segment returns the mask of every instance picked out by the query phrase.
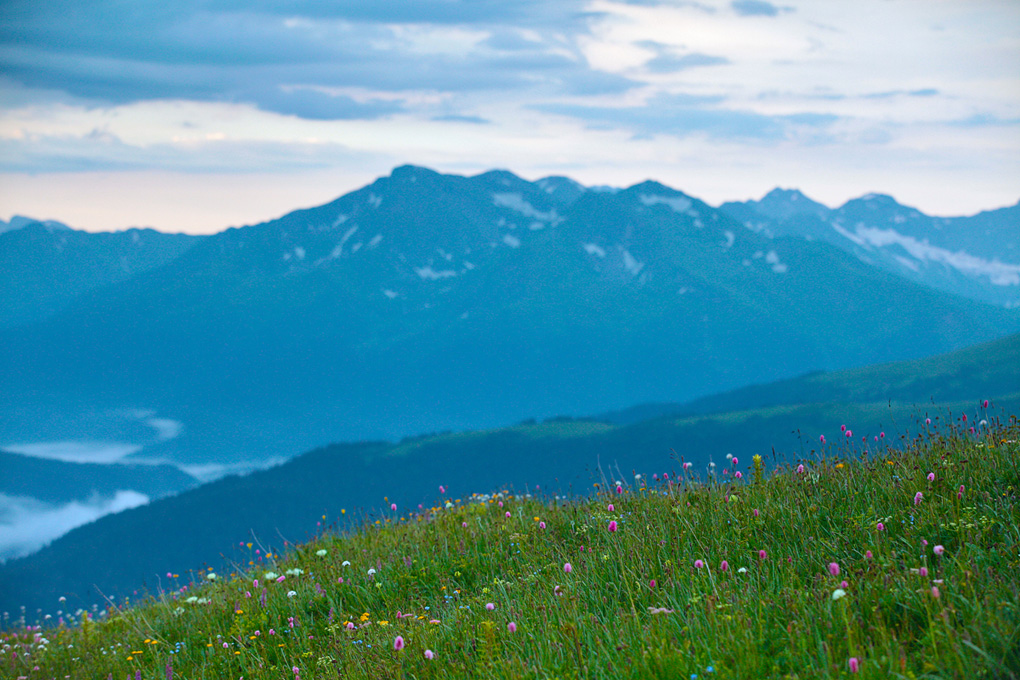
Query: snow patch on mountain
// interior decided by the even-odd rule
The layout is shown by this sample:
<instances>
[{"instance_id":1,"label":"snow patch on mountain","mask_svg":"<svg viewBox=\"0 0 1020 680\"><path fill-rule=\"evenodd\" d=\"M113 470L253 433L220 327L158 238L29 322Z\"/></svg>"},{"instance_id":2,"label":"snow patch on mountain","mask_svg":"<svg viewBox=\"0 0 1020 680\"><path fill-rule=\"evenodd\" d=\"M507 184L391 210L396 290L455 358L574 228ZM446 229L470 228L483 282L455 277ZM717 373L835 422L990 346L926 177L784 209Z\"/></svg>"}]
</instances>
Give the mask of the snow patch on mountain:
<instances>
[{"instance_id":1,"label":"snow patch on mountain","mask_svg":"<svg viewBox=\"0 0 1020 680\"><path fill-rule=\"evenodd\" d=\"M766 263L770 265L773 272L779 274L788 272L788 265L782 263L778 253L774 250L770 250L765 256Z\"/></svg>"},{"instance_id":2,"label":"snow patch on mountain","mask_svg":"<svg viewBox=\"0 0 1020 680\"><path fill-rule=\"evenodd\" d=\"M505 234L502 239L504 243L512 248L518 248L521 244L520 239L509 234Z\"/></svg>"},{"instance_id":3,"label":"snow patch on mountain","mask_svg":"<svg viewBox=\"0 0 1020 680\"><path fill-rule=\"evenodd\" d=\"M414 268L415 273L425 280L439 280L456 276L457 275L456 271L450 270L435 271L431 266L425 266L427 267Z\"/></svg>"},{"instance_id":4,"label":"snow patch on mountain","mask_svg":"<svg viewBox=\"0 0 1020 680\"><path fill-rule=\"evenodd\" d=\"M522 194L518 193L493 193L493 201L496 206L507 208L528 217L554 224L558 224L561 220L554 208L546 212L538 210L523 198Z\"/></svg>"},{"instance_id":5,"label":"snow patch on mountain","mask_svg":"<svg viewBox=\"0 0 1020 680\"><path fill-rule=\"evenodd\" d=\"M582 248L590 255L596 256L600 258L605 258L606 254L605 250L596 244L592 243L583 243Z\"/></svg>"},{"instance_id":6,"label":"snow patch on mountain","mask_svg":"<svg viewBox=\"0 0 1020 680\"><path fill-rule=\"evenodd\" d=\"M658 195L654 195L640 194L639 199L643 205L650 207L659 204L663 204L669 207L675 212L679 214L685 214L695 218L699 216L698 212L692 208L694 202L685 196L669 197Z\"/></svg>"},{"instance_id":7,"label":"snow patch on mountain","mask_svg":"<svg viewBox=\"0 0 1020 680\"><path fill-rule=\"evenodd\" d=\"M633 276L637 276L645 266L645 263L638 261L629 251L625 250L623 252L623 260L625 269Z\"/></svg>"},{"instance_id":8,"label":"snow patch on mountain","mask_svg":"<svg viewBox=\"0 0 1020 680\"><path fill-rule=\"evenodd\" d=\"M928 262L942 264L974 277L987 278L992 285L1001 286L1020 286L1020 265L1016 264L1004 263L996 259L990 261L970 254L964 251L951 251L900 233L895 230L867 226L859 222L852 233L841 225L832 224L836 231L860 246L871 249L879 249L897 246L906 252L915 262L913 267L897 256L896 260L917 272L918 262Z\"/></svg>"}]
</instances>

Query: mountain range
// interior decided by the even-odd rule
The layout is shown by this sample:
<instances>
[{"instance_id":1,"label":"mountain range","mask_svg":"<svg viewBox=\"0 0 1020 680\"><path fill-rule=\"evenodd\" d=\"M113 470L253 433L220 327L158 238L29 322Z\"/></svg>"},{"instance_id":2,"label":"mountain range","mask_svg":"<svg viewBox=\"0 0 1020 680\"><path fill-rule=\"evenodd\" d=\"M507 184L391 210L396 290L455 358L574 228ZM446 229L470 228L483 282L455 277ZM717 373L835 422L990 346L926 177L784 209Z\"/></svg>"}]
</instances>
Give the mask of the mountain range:
<instances>
[{"instance_id":1,"label":"mountain range","mask_svg":"<svg viewBox=\"0 0 1020 680\"><path fill-rule=\"evenodd\" d=\"M758 201L723 203L720 208L750 229L776 236L797 236L831 243L866 262L905 278L947 292L981 301L1013 307L1020 306L1020 204L963 217L933 217L898 203L891 195L871 194L849 201L837 209L831 209L809 198L799 191L776 188Z\"/></svg>"},{"instance_id":2,"label":"mountain range","mask_svg":"<svg viewBox=\"0 0 1020 680\"><path fill-rule=\"evenodd\" d=\"M593 419L558 418L492 430L419 436L400 441L335 444L318 448L273 468L241 476L232 475L145 505L107 516L72 531L32 555L0 565L0 610L16 611L20 605L52 611L59 596L67 596L70 609L105 603L100 594L120 600L182 583L161 578L169 571L183 575L208 564L221 573L302 540L329 527L342 531L414 512L419 503L427 507L441 502L440 484L455 498L513 487L518 492L539 492L555 498L588 493L594 484L610 481L641 485L635 474L670 474L675 480L685 461L693 464L693 472L704 479L716 462L718 475L732 453L745 470L755 453L764 455L768 467L823 455L878 454L924 430L941 433L1020 410L1020 334L945 355L809 376L720 394L639 419L632 412ZM854 435L848 440L840 427L848 425Z\"/></svg>"},{"instance_id":3,"label":"mountain range","mask_svg":"<svg viewBox=\"0 0 1020 680\"><path fill-rule=\"evenodd\" d=\"M388 439L424 432L499 427L530 417L600 413L648 402L676 402L801 374L932 355L1005 335L1020 328L1020 310L973 302L882 269L821 238L776 233L683 193L651 181L620 190L590 189L561 176L530 182L502 170L466 178L403 165L370 185L318 207L202 238L139 231L107 236L109 249L143 249L115 274L111 266L30 320L14 308L0 334L0 444L86 437L104 413L142 410L182 424L179 431L134 456L188 463L251 461L291 456L328 441ZM25 228L0 235L3 261L72 279L80 272L58 266L62 259L39 254L64 232ZM5 298L49 298L30 289L28 272L4 280Z\"/></svg>"}]
</instances>

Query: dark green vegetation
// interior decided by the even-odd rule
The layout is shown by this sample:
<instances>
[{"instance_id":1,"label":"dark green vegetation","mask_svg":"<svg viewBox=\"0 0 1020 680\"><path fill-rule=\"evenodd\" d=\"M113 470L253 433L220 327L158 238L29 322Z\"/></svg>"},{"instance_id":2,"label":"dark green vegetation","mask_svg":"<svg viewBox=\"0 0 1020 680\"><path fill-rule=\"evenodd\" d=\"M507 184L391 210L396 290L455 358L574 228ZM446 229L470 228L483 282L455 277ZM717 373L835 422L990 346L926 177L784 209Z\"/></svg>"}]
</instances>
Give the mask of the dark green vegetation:
<instances>
[{"instance_id":1,"label":"dark green vegetation","mask_svg":"<svg viewBox=\"0 0 1020 680\"><path fill-rule=\"evenodd\" d=\"M672 472L670 482L647 477L602 486L594 497L568 502L512 494L443 498L420 511L404 503L347 535L328 534L278 556L244 545L252 569L202 574L203 585L171 576L158 597L130 605L121 601L98 616L72 615L54 629L9 632L0 665L11 676L88 678L107 677L248 678L719 678L1017 678L1020 673L1020 599L1019 560L1020 424L1013 418L970 429L942 422L886 458L840 444L819 457L765 471L761 462L748 457L705 482ZM446 461L436 461L436 474L451 474Z\"/></svg>"},{"instance_id":2,"label":"dark green vegetation","mask_svg":"<svg viewBox=\"0 0 1020 680\"><path fill-rule=\"evenodd\" d=\"M687 412L620 425L588 420L557 419L496 430L423 436L395 444L383 442L323 447L275 468L242 477L229 477L155 503L109 516L75 530L35 554L0 567L0 610L16 611L20 605L52 611L59 596L66 595L75 607L101 602L99 592L122 597L141 587L156 588L158 575L244 559L235 546L255 538L272 550L306 539L322 523L347 528L394 502L410 508L429 503L440 483L456 494L495 488L533 489L537 483L546 493L585 494L591 491L599 467L630 480L635 472L676 471L681 456L703 475L710 460L722 465L728 452L744 460L761 453L768 467L799 457L810 457L820 450L819 435L834 443L842 439L841 424L854 431L853 445L877 453L908 440L927 416L941 429L966 414L972 424L1005 412L1020 413L1020 336L1013 337L932 359L819 375L722 395ZM993 400L988 409L979 407L984 397Z\"/></svg>"},{"instance_id":3,"label":"dark green vegetation","mask_svg":"<svg viewBox=\"0 0 1020 680\"><path fill-rule=\"evenodd\" d=\"M0 331L0 441L39 441L44 422L80 431L84 410L146 409L184 424L182 435L163 444L159 455L180 462L228 462L292 456L325 442L399 437L431 430L495 428L533 416L593 414L649 401L682 400L822 369L828 370L929 356L1020 330L1020 311L978 304L905 281L827 243L795 237L770 238L696 199L651 181L616 192L587 190L562 178L528 182L502 170L464 178L407 166L326 205L205 238L171 261L77 297L60 312L38 323ZM49 427L45 438L68 438Z\"/></svg>"},{"instance_id":4,"label":"dark green vegetation","mask_svg":"<svg viewBox=\"0 0 1020 680\"><path fill-rule=\"evenodd\" d=\"M64 503L76 500L86 501L95 496L111 495L120 490L133 490L153 498L158 498L196 486L199 481L173 465L105 464L75 463L37 458L0 450L0 494L29 497L48 503Z\"/></svg>"}]
</instances>

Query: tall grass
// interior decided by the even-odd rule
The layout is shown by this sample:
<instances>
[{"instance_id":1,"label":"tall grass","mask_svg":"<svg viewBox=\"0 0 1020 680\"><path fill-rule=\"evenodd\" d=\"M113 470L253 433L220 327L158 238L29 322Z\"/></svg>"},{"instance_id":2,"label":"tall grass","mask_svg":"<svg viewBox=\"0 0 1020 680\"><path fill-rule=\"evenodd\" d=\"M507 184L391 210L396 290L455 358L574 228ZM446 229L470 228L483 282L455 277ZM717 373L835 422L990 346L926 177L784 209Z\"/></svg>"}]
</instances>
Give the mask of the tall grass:
<instances>
[{"instance_id":1,"label":"tall grass","mask_svg":"<svg viewBox=\"0 0 1020 680\"><path fill-rule=\"evenodd\" d=\"M44 630L22 624L3 633L0 674L14 678L276 679L349 678L829 678L855 675L868 678L1016 678L1020 673L1020 446L1020 427L1015 418L970 430L959 424L917 439L909 448L879 456L843 448L828 457L765 470L760 460L731 462L697 481L678 461L663 461L678 469L639 477L597 480L591 496L568 500L501 493L441 499L435 508L393 510L351 535L324 535L284 556L269 555L244 571L183 585L129 606L111 606L102 617L82 613Z\"/></svg>"}]
</instances>

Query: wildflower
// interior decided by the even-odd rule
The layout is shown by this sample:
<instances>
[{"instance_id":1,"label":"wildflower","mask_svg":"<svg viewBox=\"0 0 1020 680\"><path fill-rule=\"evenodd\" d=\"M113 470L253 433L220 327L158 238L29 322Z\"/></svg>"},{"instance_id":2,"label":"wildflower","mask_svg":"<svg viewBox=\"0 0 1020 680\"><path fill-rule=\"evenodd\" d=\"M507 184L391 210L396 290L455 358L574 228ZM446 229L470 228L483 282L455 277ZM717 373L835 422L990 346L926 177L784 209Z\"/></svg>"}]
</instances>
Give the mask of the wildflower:
<instances>
[{"instance_id":1,"label":"wildflower","mask_svg":"<svg viewBox=\"0 0 1020 680\"><path fill-rule=\"evenodd\" d=\"M758 551L758 556L760 560L765 560L767 557L767 552L763 549Z\"/></svg>"},{"instance_id":2,"label":"wildflower","mask_svg":"<svg viewBox=\"0 0 1020 680\"><path fill-rule=\"evenodd\" d=\"M931 420L930 418L926 418L925 423L926 425L930 425L931 424Z\"/></svg>"},{"instance_id":3,"label":"wildflower","mask_svg":"<svg viewBox=\"0 0 1020 680\"><path fill-rule=\"evenodd\" d=\"M914 500L914 504L915 506L920 504L923 498L923 496L922 492L917 492L915 495Z\"/></svg>"},{"instance_id":4,"label":"wildflower","mask_svg":"<svg viewBox=\"0 0 1020 680\"><path fill-rule=\"evenodd\" d=\"M328 554L327 550L323 549L319 549L321 550L316 551L316 555L320 557L324 557Z\"/></svg>"},{"instance_id":5,"label":"wildflower","mask_svg":"<svg viewBox=\"0 0 1020 680\"><path fill-rule=\"evenodd\" d=\"M958 500L962 500L963 494L965 489L964 485L960 485L957 496L958 496Z\"/></svg>"},{"instance_id":6,"label":"wildflower","mask_svg":"<svg viewBox=\"0 0 1020 680\"><path fill-rule=\"evenodd\" d=\"M543 530L546 529L546 523L543 521L542 520L539 524L539 528Z\"/></svg>"},{"instance_id":7,"label":"wildflower","mask_svg":"<svg viewBox=\"0 0 1020 680\"><path fill-rule=\"evenodd\" d=\"M440 484L439 489L440 494L445 494L446 490L444 486Z\"/></svg>"},{"instance_id":8,"label":"wildflower","mask_svg":"<svg viewBox=\"0 0 1020 680\"><path fill-rule=\"evenodd\" d=\"M355 628L355 624L352 622L347 622L345 626L346 630L352 630Z\"/></svg>"},{"instance_id":9,"label":"wildflower","mask_svg":"<svg viewBox=\"0 0 1020 680\"><path fill-rule=\"evenodd\" d=\"M611 532L616 532L617 530L617 521L613 520L609 522L608 526L608 530Z\"/></svg>"},{"instance_id":10,"label":"wildflower","mask_svg":"<svg viewBox=\"0 0 1020 680\"><path fill-rule=\"evenodd\" d=\"M860 666L860 660L856 657L851 657L848 661L848 666L851 673L858 673Z\"/></svg>"},{"instance_id":11,"label":"wildflower","mask_svg":"<svg viewBox=\"0 0 1020 680\"><path fill-rule=\"evenodd\" d=\"M840 572L839 564L835 562L830 562L828 567L830 574L834 576L838 576Z\"/></svg>"},{"instance_id":12,"label":"wildflower","mask_svg":"<svg viewBox=\"0 0 1020 680\"><path fill-rule=\"evenodd\" d=\"M485 605L485 609L489 611L491 611L495 609L495 604L490 602Z\"/></svg>"},{"instance_id":13,"label":"wildflower","mask_svg":"<svg viewBox=\"0 0 1020 680\"><path fill-rule=\"evenodd\" d=\"M933 598L938 599L940 598L940 592L938 586L932 586L931 591Z\"/></svg>"},{"instance_id":14,"label":"wildflower","mask_svg":"<svg viewBox=\"0 0 1020 680\"><path fill-rule=\"evenodd\" d=\"M984 408L988 408L989 402L986 398L984 401L983 399L982 406Z\"/></svg>"},{"instance_id":15,"label":"wildflower","mask_svg":"<svg viewBox=\"0 0 1020 680\"><path fill-rule=\"evenodd\" d=\"M609 512L614 512L615 510L614 504L610 503L607 508Z\"/></svg>"},{"instance_id":16,"label":"wildflower","mask_svg":"<svg viewBox=\"0 0 1020 680\"><path fill-rule=\"evenodd\" d=\"M872 551L868 550L865 554L866 559L871 560L873 557Z\"/></svg>"},{"instance_id":17,"label":"wildflower","mask_svg":"<svg viewBox=\"0 0 1020 680\"><path fill-rule=\"evenodd\" d=\"M799 464L796 470L797 474L803 474L805 469L803 464Z\"/></svg>"},{"instance_id":18,"label":"wildflower","mask_svg":"<svg viewBox=\"0 0 1020 680\"><path fill-rule=\"evenodd\" d=\"M746 567L742 567L737 570L738 573L743 574L747 573L747 571Z\"/></svg>"},{"instance_id":19,"label":"wildflower","mask_svg":"<svg viewBox=\"0 0 1020 680\"><path fill-rule=\"evenodd\" d=\"M216 573L211 572L206 575L207 579L211 581L215 581L217 577Z\"/></svg>"},{"instance_id":20,"label":"wildflower","mask_svg":"<svg viewBox=\"0 0 1020 680\"><path fill-rule=\"evenodd\" d=\"M929 482L933 482L935 480L935 476L934 472L929 472L927 476L927 478Z\"/></svg>"},{"instance_id":21,"label":"wildflower","mask_svg":"<svg viewBox=\"0 0 1020 680\"><path fill-rule=\"evenodd\" d=\"M506 511L505 513L505 517L508 519L511 518L511 513L510 511Z\"/></svg>"},{"instance_id":22,"label":"wildflower","mask_svg":"<svg viewBox=\"0 0 1020 680\"><path fill-rule=\"evenodd\" d=\"M396 511L397 509L397 505L394 503L392 503L390 507L391 511Z\"/></svg>"},{"instance_id":23,"label":"wildflower","mask_svg":"<svg viewBox=\"0 0 1020 680\"><path fill-rule=\"evenodd\" d=\"M350 566L351 563L347 560L345 560L342 562L342 566L345 567Z\"/></svg>"},{"instance_id":24,"label":"wildflower","mask_svg":"<svg viewBox=\"0 0 1020 680\"><path fill-rule=\"evenodd\" d=\"M276 578L276 582L282 582L285 580L285 576L283 575L281 575Z\"/></svg>"},{"instance_id":25,"label":"wildflower","mask_svg":"<svg viewBox=\"0 0 1020 680\"><path fill-rule=\"evenodd\" d=\"M394 650L399 651L404 648L404 641L402 637L398 635L395 639L393 645Z\"/></svg>"},{"instance_id":26,"label":"wildflower","mask_svg":"<svg viewBox=\"0 0 1020 680\"><path fill-rule=\"evenodd\" d=\"M517 629L516 623L512 621L507 624L507 629L509 633L515 633Z\"/></svg>"},{"instance_id":27,"label":"wildflower","mask_svg":"<svg viewBox=\"0 0 1020 680\"><path fill-rule=\"evenodd\" d=\"M842 432L846 432L847 428L848 427L844 424L845 425L841 425L841 430Z\"/></svg>"},{"instance_id":28,"label":"wildflower","mask_svg":"<svg viewBox=\"0 0 1020 680\"><path fill-rule=\"evenodd\" d=\"M843 580L840 585L840 587L844 589L844 590L848 588L849 586L848 582L845 580Z\"/></svg>"},{"instance_id":29,"label":"wildflower","mask_svg":"<svg viewBox=\"0 0 1020 680\"><path fill-rule=\"evenodd\" d=\"M572 568L571 564L568 562L564 564L563 568L564 572L568 574L572 572Z\"/></svg>"},{"instance_id":30,"label":"wildflower","mask_svg":"<svg viewBox=\"0 0 1020 680\"><path fill-rule=\"evenodd\" d=\"M742 477L742 472L738 471L734 475L736 479L741 479Z\"/></svg>"},{"instance_id":31,"label":"wildflower","mask_svg":"<svg viewBox=\"0 0 1020 680\"><path fill-rule=\"evenodd\" d=\"M466 521L462 522L462 528L467 528L468 525Z\"/></svg>"},{"instance_id":32,"label":"wildflower","mask_svg":"<svg viewBox=\"0 0 1020 680\"><path fill-rule=\"evenodd\" d=\"M939 555L941 555L940 556L944 554L944 546L940 544L934 546L933 549L934 554Z\"/></svg>"},{"instance_id":33,"label":"wildflower","mask_svg":"<svg viewBox=\"0 0 1020 680\"><path fill-rule=\"evenodd\" d=\"M653 578L651 581L650 579L649 586L652 590L653 589L656 587L656 582Z\"/></svg>"},{"instance_id":34,"label":"wildflower","mask_svg":"<svg viewBox=\"0 0 1020 680\"><path fill-rule=\"evenodd\" d=\"M928 571L927 567L921 566L918 572L921 577L927 577L928 575Z\"/></svg>"},{"instance_id":35,"label":"wildflower","mask_svg":"<svg viewBox=\"0 0 1020 680\"><path fill-rule=\"evenodd\" d=\"M692 468L692 463L688 462L685 462L683 465L683 469L686 470L690 470L691 466Z\"/></svg>"},{"instance_id":36,"label":"wildflower","mask_svg":"<svg viewBox=\"0 0 1020 680\"><path fill-rule=\"evenodd\" d=\"M700 569L704 567L704 562L700 559L696 559L694 562L694 566L696 569ZM725 560L724 563L725 565Z\"/></svg>"},{"instance_id":37,"label":"wildflower","mask_svg":"<svg viewBox=\"0 0 1020 680\"><path fill-rule=\"evenodd\" d=\"M288 598L292 598L296 596L297 595L296 591L292 590L290 590L289 592L288 590L287 596Z\"/></svg>"},{"instance_id":38,"label":"wildflower","mask_svg":"<svg viewBox=\"0 0 1020 680\"><path fill-rule=\"evenodd\" d=\"M426 649L424 653L425 658L429 660L431 660L435 658L435 654L432 650L428 649Z\"/></svg>"},{"instance_id":39,"label":"wildflower","mask_svg":"<svg viewBox=\"0 0 1020 680\"><path fill-rule=\"evenodd\" d=\"M622 494L623 492L623 490L622 485L617 485L616 489L616 493L618 494Z\"/></svg>"},{"instance_id":40,"label":"wildflower","mask_svg":"<svg viewBox=\"0 0 1020 680\"><path fill-rule=\"evenodd\" d=\"M849 429L847 429L845 433L845 435L848 439L852 437L852 431Z\"/></svg>"},{"instance_id":41,"label":"wildflower","mask_svg":"<svg viewBox=\"0 0 1020 680\"><path fill-rule=\"evenodd\" d=\"M884 531L884 525L882 522L878 522L876 526L877 531L881 532Z\"/></svg>"},{"instance_id":42,"label":"wildflower","mask_svg":"<svg viewBox=\"0 0 1020 680\"><path fill-rule=\"evenodd\" d=\"M820 435L819 439L820 443L820 444L824 445L826 442L824 435Z\"/></svg>"},{"instance_id":43,"label":"wildflower","mask_svg":"<svg viewBox=\"0 0 1020 680\"><path fill-rule=\"evenodd\" d=\"M372 568L371 568L367 571L367 575L372 576L374 576L376 572L376 569Z\"/></svg>"},{"instance_id":44,"label":"wildflower","mask_svg":"<svg viewBox=\"0 0 1020 680\"><path fill-rule=\"evenodd\" d=\"M722 560L720 564L720 572L724 572L728 571L729 567L729 565L727 561L726 560Z\"/></svg>"},{"instance_id":45,"label":"wildflower","mask_svg":"<svg viewBox=\"0 0 1020 680\"><path fill-rule=\"evenodd\" d=\"M835 601L840 599L846 596L846 592L843 588L838 588L833 591L831 597L833 601Z\"/></svg>"}]
</instances>

